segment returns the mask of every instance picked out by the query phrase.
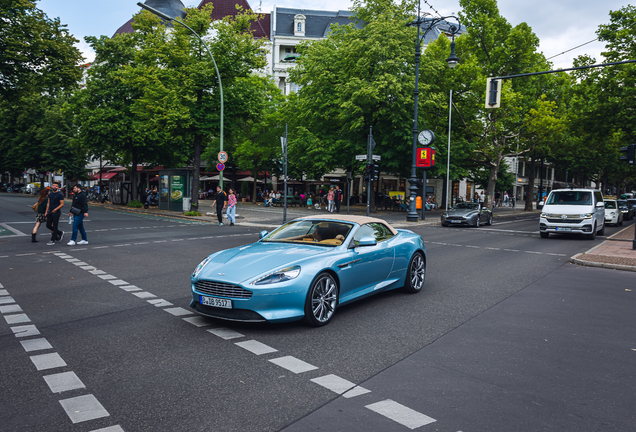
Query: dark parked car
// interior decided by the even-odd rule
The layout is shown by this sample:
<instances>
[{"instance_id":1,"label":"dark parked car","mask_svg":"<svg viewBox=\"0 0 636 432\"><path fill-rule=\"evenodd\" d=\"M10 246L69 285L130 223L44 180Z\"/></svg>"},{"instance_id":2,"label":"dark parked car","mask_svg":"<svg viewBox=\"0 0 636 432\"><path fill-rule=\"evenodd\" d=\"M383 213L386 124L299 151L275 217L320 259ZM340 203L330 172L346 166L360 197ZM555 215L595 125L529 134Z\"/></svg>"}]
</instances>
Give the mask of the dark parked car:
<instances>
[{"instance_id":1,"label":"dark parked car","mask_svg":"<svg viewBox=\"0 0 636 432\"><path fill-rule=\"evenodd\" d=\"M24 187L24 185L19 183L14 183L16 184L12 184L8 187L7 188L7 192L12 193L10 192L17 193L21 193Z\"/></svg>"}]
</instances>

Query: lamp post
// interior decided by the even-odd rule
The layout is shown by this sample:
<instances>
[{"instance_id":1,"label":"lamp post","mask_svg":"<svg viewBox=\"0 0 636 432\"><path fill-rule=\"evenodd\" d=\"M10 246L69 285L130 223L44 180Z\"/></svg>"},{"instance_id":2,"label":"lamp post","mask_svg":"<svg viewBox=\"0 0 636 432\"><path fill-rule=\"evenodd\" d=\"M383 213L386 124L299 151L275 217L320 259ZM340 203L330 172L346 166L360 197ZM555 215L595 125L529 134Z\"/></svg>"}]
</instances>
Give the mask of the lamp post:
<instances>
[{"instance_id":1,"label":"lamp post","mask_svg":"<svg viewBox=\"0 0 636 432\"><path fill-rule=\"evenodd\" d=\"M220 95L220 151L223 151L224 137L224 101L222 83L221 77L215 60L208 46L198 34L197 32L183 22L160 11L141 2L138 2L137 5L144 9L145 9L168 22L175 22L183 26L192 32L199 40L206 50L214 65L219 85ZM222 189L223 187L223 171L220 171L219 176L219 182Z\"/></svg>"},{"instance_id":2,"label":"lamp post","mask_svg":"<svg viewBox=\"0 0 636 432\"><path fill-rule=\"evenodd\" d=\"M416 206L416 199L418 191L416 169L418 126L417 122L418 118L419 73L419 66L421 54L421 42L434 27L441 22L449 18L455 19L458 25L450 25L449 29L450 33L453 37L451 44L451 53L448 59L446 60L449 67L453 68L458 64L459 60L455 54L455 47L454 36L461 30L461 25L458 18L454 16L439 17L433 18L425 18L420 16L420 2L418 2L418 15L416 20L412 23L407 24L417 26L417 34L415 56L415 80L414 103L413 137L412 150L412 159L411 176L409 180L409 189L410 193L409 202L409 209L407 215L407 222L418 222L418 216ZM425 25L424 33L420 38L420 30L423 24ZM426 190L426 184L423 189Z\"/></svg>"}]
</instances>

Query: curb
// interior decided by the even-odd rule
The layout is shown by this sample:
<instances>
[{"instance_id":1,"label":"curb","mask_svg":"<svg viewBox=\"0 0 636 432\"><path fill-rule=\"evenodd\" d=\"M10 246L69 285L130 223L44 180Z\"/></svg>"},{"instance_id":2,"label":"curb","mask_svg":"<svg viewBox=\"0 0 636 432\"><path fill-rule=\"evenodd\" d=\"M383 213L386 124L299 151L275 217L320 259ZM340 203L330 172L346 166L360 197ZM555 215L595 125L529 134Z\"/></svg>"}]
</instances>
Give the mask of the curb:
<instances>
[{"instance_id":1,"label":"curb","mask_svg":"<svg viewBox=\"0 0 636 432\"><path fill-rule=\"evenodd\" d=\"M608 240L616 241L631 242L634 240L632 239L623 239L613 238L615 237L627 230L631 228L631 225L630 225L612 235L613 236L608 237Z\"/></svg>"},{"instance_id":2,"label":"curb","mask_svg":"<svg viewBox=\"0 0 636 432\"><path fill-rule=\"evenodd\" d=\"M584 253L580 253L571 257L570 261L572 264L584 266L618 270L636 272L636 266L632 266L615 264L602 263L582 260L577 258L586 254Z\"/></svg>"}]
</instances>

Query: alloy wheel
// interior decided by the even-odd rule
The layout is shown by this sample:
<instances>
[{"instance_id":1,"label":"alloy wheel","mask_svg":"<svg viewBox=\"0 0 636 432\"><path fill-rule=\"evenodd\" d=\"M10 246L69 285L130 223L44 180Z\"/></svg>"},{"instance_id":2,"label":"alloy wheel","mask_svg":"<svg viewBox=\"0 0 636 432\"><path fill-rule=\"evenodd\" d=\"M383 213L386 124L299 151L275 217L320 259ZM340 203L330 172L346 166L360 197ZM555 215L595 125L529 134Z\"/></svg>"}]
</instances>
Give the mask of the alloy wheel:
<instances>
[{"instance_id":1,"label":"alloy wheel","mask_svg":"<svg viewBox=\"0 0 636 432\"><path fill-rule=\"evenodd\" d=\"M314 319L320 324L326 324L332 317L335 311L337 304L337 285L331 276L327 274L322 274L314 283L311 294L311 309Z\"/></svg>"}]
</instances>

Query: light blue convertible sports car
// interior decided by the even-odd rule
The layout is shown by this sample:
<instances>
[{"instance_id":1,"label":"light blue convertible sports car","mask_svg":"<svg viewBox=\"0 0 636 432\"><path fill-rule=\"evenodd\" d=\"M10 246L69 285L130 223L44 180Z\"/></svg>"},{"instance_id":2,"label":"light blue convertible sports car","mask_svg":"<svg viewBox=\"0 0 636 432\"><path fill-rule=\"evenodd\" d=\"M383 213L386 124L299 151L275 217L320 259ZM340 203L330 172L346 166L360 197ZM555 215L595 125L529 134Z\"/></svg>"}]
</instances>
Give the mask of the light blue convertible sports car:
<instances>
[{"instance_id":1,"label":"light blue convertible sports car","mask_svg":"<svg viewBox=\"0 0 636 432\"><path fill-rule=\"evenodd\" d=\"M379 292L403 287L407 292L416 293L423 288L426 270L426 251L422 237L408 230L397 230L381 219L354 216L332 215L317 217L307 217L294 220L269 233L263 231L258 242L244 246L217 252L204 259L196 268L191 277L192 300L190 306L203 315L229 320L253 322L285 322L304 318L309 325L321 326L330 322L338 306Z\"/></svg>"}]
</instances>

